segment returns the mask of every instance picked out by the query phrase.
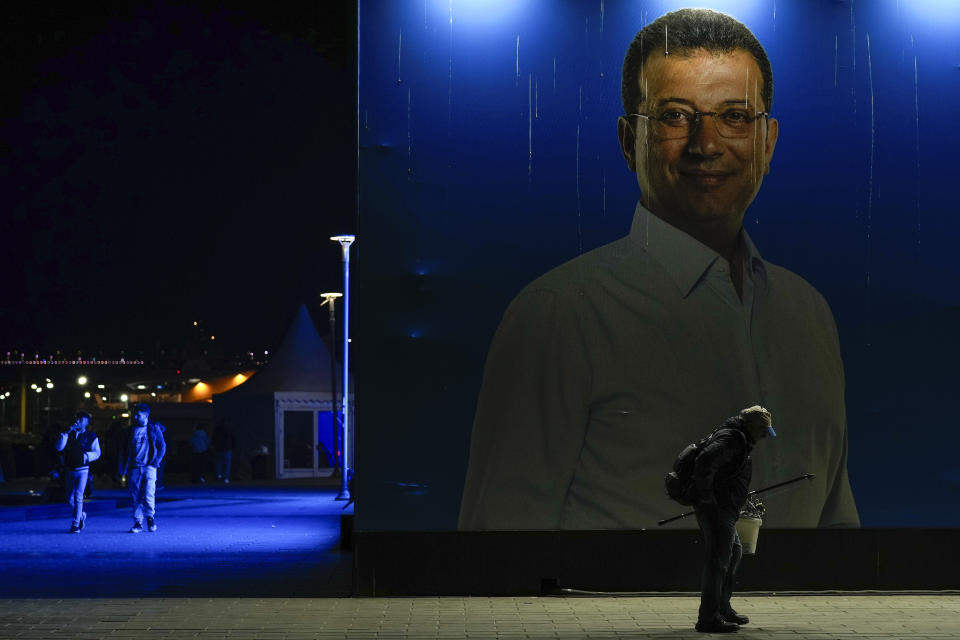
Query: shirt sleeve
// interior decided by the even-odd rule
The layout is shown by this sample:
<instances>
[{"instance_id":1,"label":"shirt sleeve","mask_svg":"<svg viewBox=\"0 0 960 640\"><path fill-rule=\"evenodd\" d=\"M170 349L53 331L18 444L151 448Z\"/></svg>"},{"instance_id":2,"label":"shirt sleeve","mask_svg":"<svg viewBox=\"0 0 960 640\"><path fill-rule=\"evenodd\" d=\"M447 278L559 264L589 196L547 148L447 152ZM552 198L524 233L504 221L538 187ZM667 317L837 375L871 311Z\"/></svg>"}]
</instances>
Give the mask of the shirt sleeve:
<instances>
[{"instance_id":1,"label":"shirt sleeve","mask_svg":"<svg viewBox=\"0 0 960 640\"><path fill-rule=\"evenodd\" d=\"M839 462L833 474L833 480L828 489L828 494L822 510L818 526L826 528L860 528L860 520L850 485L847 470L847 461L848 437L846 429L844 429L842 449Z\"/></svg>"},{"instance_id":2,"label":"shirt sleeve","mask_svg":"<svg viewBox=\"0 0 960 640\"><path fill-rule=\"evenodd\" d=\"M469 461L458 526L463 530L559 529L565 499L580 455L587 423L590 374L575 301L563 301L559 294L549 291L522 292L508 309L490 347L474 421Z\"/></svg>"},{"instance_id":3,"label":"shirt sleeve","mask_svg":"<svg viewBox=\"0 0 960 640\"><path fill-rule=\"evenodd\" d=\"M842 427L842 437L839 452L828 461L828 486L826 498L821 513L818 526L826 528L860 528L860 520L848 476L847 466L849 438L845 407L842 403L837 409ZM825 299L819 296L823 307L822 312L828 320L826 324L830 330L840 374L840 378L845 390L845 375L840 354L839 335L833 315Z\"/></svg>"},{"instance_id":4,"label":"shirt sleeve","mask_svg":"<svg viewBox=\"0 0 960 640\"><path fill-rule=\"evenodd\" d=\"M158 465L164 457L166 452L166 445L164 433L165 429L161 426L158 426L157 433L157 451L156 458Z\"/></svg>"},{"instance_id":5,"label":"shirt sleeve","mask_svg":"<svg viewBox=\"0 0 960 640\"><path fill-rule=\"evenodd\" d=\"M101 456L101 450L98 437L95 436L92 441L91 446L91 450L85 454L85 462L89 463L98 460Z\"/></svg>"}]
</instances>

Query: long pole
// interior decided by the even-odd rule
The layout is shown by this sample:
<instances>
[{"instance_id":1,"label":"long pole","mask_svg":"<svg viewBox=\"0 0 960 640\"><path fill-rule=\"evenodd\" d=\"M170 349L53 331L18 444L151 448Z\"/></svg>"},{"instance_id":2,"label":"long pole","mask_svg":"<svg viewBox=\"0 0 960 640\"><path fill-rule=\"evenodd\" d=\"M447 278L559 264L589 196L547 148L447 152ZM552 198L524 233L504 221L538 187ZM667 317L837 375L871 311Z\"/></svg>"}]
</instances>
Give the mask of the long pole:
<instances>
[{"instance_id":1,"label":"long pole","mask_svg":"<svg viewBox=\"0 0 960 640\"><path fill-rule=\"evenodd\" d=\"M331 240L339 242L342 249L343 271L344 277L343 296L344 300L343 315L343 356L341 369L342 373L342 400L341 404L342 420L342 432L341 489L335 499L340 500L351 500L348 482L349 468L349 373L348 365L349 361L349 273L350 247L356 237L352 235L331 236Z\"/></svg>"},{"instance_id":2,"label":"long pole","mask_svg":"<svg viewBox=\"0 0 960 640\"><path fill-rule=\"evenodd\" d=\"M757 490L751 491L746 495L751 496L756 495L804 480L812 479L816 477L815 474L804 474L804 475ZM660 526L695 514L695 511L690 511L671 518L658 521L658 525Z\"/></svg>"}]
</instances>

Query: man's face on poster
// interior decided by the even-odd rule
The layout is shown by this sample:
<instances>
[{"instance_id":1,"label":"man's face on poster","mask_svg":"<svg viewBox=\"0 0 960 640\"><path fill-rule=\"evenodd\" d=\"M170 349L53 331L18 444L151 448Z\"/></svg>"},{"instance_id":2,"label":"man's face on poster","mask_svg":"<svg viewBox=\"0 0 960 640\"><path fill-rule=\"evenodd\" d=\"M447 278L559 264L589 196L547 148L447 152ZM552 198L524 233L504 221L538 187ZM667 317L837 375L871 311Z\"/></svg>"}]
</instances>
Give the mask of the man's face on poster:
<instances>
[{"instance_id":1,"label":"man's face on poster","mask_svg":"<svg viewBox=\"0 0 960 640\"><path fill-rule=\"evenodd\" d=\"M763 80L758 64L747 51L738 50L722 56L699 50L665 56L652 53L645 62L639 79L641 94L645 97L637 112L655 118L625 117L619 123L621 148L629 166L637 175L644 205L652 212L676 226L741 223L744 212L754 198L769 167L778 134L778 123L773 119L755 115L767 109L762 97ZM692 122L689 126L673 127L677 120ZM744 126L738 119L756 119ZM706 112L718 115L697 115Z\"/></svg>"}]
</instances>

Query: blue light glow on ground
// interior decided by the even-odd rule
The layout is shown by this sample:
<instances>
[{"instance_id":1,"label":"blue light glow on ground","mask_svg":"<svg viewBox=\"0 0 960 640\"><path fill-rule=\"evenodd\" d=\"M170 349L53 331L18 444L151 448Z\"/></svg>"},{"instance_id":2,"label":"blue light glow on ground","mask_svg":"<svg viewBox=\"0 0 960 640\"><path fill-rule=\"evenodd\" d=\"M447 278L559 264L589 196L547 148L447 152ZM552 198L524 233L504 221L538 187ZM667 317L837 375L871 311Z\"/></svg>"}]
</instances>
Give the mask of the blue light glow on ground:
<instances>
[{"instance_id":1,"label":"blue light glow on ground","mask_svg":"<svg viewBox=\"0 0 960 640\"><path fill-rule=\"evenodd\" d=\"M156 533L128 534L132 519L128 507L98 512L90 511L83 533L68 535L69 517L0 522L0 554L3 558L0 597L36 597L289 596L349 595L350 589L351 554L339 552L340 522L344 503L335 501L336 489L291 487L170 487L159 495ZM98 491L98 497L125 498L125 490Z\"/></svg>"}]
</instances>

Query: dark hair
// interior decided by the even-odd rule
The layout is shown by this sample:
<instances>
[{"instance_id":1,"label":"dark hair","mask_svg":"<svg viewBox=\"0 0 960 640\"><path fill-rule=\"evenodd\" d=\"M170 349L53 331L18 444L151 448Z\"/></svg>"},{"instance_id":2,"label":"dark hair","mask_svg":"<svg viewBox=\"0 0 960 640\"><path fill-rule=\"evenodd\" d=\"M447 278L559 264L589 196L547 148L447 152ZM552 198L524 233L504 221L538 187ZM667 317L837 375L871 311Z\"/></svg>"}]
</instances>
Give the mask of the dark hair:
<instances>
[{"instance_id":1,"label":"dark hair","mask_svg":"<svg viewBox=\"0 0 960 640\"><path fill-rule=\"evenodd\" d=\"M135 413L146 412L149 416L150 410L149 405L145 403L136 403L133 407L133 412Z\"/></svg>"},{"instance_id":2,"label":"dark hair","mask_svg":"<svg viewBox=\"0 0 960 640\"><path fill-rule=\"evenodd\" d=\"M84 418L86 418L89 422L91 419L91 414L85 411L80 411L75 414L75 421L78 421Z\"/></svg>"},{"instance_id":3,"label":"dark hair","mask_svg":"<svg viewBox=\"0 0 960 640\"><path fill-rule=\"evenodd\" d=\"M628 49L623 62L621 84L621 96L625 114L634 113L645 98L640 87L639 78L643 63L655 51L663 51L665 55L688 55L697 50L705 50L713 54L728 54L738 50L743 50L751 54L759 66L763 80L762 97L767 113L772 109L773 89L773 78L771 65L764 49L751 31L744 25L729 15L708 9L681 9L666 14L645 26L638 32Z\"/></svg>"}]
</instances>

